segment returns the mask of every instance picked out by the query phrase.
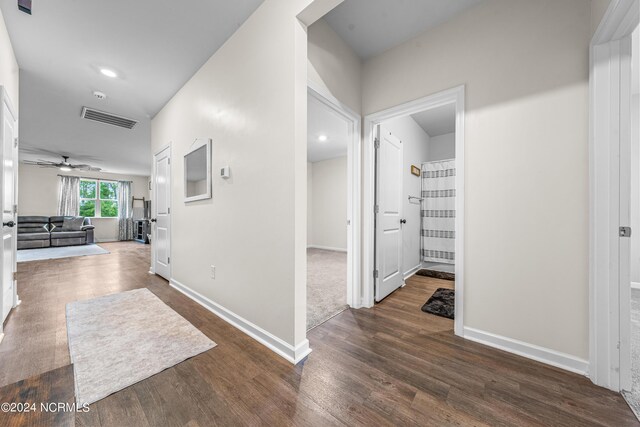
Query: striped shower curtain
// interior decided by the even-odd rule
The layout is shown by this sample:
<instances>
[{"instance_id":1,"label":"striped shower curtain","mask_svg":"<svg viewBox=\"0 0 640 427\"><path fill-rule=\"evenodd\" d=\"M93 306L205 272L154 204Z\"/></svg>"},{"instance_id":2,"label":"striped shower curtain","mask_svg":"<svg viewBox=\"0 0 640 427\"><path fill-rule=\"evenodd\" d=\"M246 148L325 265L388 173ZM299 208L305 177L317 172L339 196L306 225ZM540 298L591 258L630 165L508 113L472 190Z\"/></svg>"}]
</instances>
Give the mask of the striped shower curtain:
<instances>
[{"instance_id":1,"label":"striped shower curtain","mask_svg":"<svg viewBox=\"0 0 640 427\"><path fill-rule=\"evenodd\" d=\"M424 261L455 264L455 177L456 173L455 160L446 160L444 161L430 162L422 164L422 228L421 232L422 244L422 256Z\"/></svg>"}]
</instances>

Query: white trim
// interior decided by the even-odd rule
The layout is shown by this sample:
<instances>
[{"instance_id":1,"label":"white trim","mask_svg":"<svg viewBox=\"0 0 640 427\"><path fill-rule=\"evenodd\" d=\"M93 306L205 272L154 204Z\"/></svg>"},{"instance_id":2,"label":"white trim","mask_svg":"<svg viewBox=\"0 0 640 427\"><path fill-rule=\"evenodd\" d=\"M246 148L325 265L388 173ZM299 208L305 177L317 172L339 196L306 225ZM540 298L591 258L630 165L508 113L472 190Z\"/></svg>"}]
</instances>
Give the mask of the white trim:
<instances>
[{"instance_id":1,"label":"white trim","mask_svg":"<svg viewBox=\"0 0 640 427\"><path fill-rule=\"evenodd\" d=\"M575 373L586 376L588 375L589 362L571 355L528 343L472 328L464 327L464 337L472 341L505 351Z\"/></svg>"},{"instance_id":2,"label":"white trim","mask_svg":"<svg viewBox=\"0 0 640 427\"><path fill-rule=\"evenodd\" d=\"M309 341L306 339L295 347L256 325L229 310L172 278L169 282L170 286L182 293L220 318L251 337L290 362L294 364L298 363L308 356L312 351L309 347Z\"/></svg>"},{"instance_id":3,"label":"white trim","mask_svg":"<svg viewBox=\"0 0 640 427\"><path fill-rule=\"evenodd\" d=\"M119 242L119 240L117 239L95 239L95 243L106 243Z\"/></svg>"},{"instance_id":4,"label":"white trim","mask_svg":"<svg viewBox=\"0 0 640 427\"><path fill-rule=\"evenodd\" d=\"M347 249L343 248L339 248L331 247L316 245L308 245L307 248L310 249L318 249L337 252L342 252L347 253L348 251Z\"/></svg>"},{"instance_id":5,"label":"white trim","mask_svg":"<svg viewBox=\"0 0 640 427\"><path fill-rule=\"evenodd\" d=\"M414 275L421 269L422 269L422 263L420 263L420 264L410 269L403 274L403 280L407 281L406 280Z\"/></svg>"},{"instance_id":6,"label":"white trim","mask_svg":"<svg viewBox=\"0 0 640 427\"><path fill-rule=\"evenodd\" d=\"M631 287L632 289L636 289L640 290L640 282L631 282Z\"/></svg>"},{"instance_id":7,"label":"white trim","mask_svg":"<svg viewBox=\"0 0 640 427\"><path fill-rule=\"evenodd\" d=\"M375 240L374 231L374 180L375 176L374 161L374 126L385 120L416 113L450 104L456 104L455 150L456 154L456 234L455 243L456 261L455 265L456 285L456 293L455 297L456 315L454 323L454 333L459 336L464 336L463 321L464 311L463 307L464 283L464 239L465 157L464 153L465 129L465 86L462 85L366 116L364 120L363 181L363 299L365 307L372 307L374 303L374 283L373 272L375 264L374 255L374 244Z\"/></svg>"},{"instance_id":8,"label":"white trim","mask_svg":"<svg viewBox=\"0 0 640 427\"><path fill-rule=\"evenodd\" d=\"M5 335L4 333L0 333L0 344L1 344L3 340Z\"/></svg>"},{"instance_id":9,"label":"white trim","mask_svg":"<svg viewBox=\"0 0 640 427\"><path fill-rule=\"evenodd\" d=\"M628 277L628 260L621 262L620 251L627 251L626 242L621 242L618 233L618 228L628 215L621 207L628 205L628 200L619 196L625 191L621 184L624 178L620 160L627 150L627 124L630 91L628 87L630 72L629 50L631 33L640 21L639 0L613 0L610 5L591 42L590 59L589 188L589 371L591 380L596 384L619 392L629 377L628 366L628 326L622 319L629 319L629 301L623 301L629 292Z\"/></svg>"},{"instance_id":10,"label":"white trim","mask_svg":"<svg viewBox=\"0 0 640 427\"><path fill-rule=\"evenodd\" d=\"M361 234L361 190L362 186L361 171L362 166L361 157L361 121L360 116L336 98L324 88L312 81L308 81L307 95L319 101L351 123L352 143L348 145L347 220L348 224L347 253L347 304L353 308L359 308L363 306L363 296L361 292ZM309 247L324 248L316 245L309 245ZM329 250L342 250L334 248L325 248Z\"/></svg>"}]
</instances>

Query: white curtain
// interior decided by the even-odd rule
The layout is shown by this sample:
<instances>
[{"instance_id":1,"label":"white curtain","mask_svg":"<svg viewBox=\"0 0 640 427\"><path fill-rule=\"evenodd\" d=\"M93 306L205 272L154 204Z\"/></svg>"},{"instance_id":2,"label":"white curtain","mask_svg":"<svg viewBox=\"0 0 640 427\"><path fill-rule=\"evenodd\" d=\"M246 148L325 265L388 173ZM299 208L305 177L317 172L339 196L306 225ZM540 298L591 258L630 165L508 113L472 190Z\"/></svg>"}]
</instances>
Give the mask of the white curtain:
<instances>
[{"instance_id":1,"label":"white curtain","mask_svg":"<svg viewBox=\"0 0 640 427\"><path fill-rule=\"evenodd\" d=\"M133 239L133 202L131 194L131 182L127 181L119 181L118 192L118 212L119 240L124 241Z\"/></svg>"},{"instance_id":2,"label":"white curtain","mask_svg":"<svg viewBox=\"0 0 640 427\"><path fill-rule=\"evenodd\" d=\"M455 176L456 172L455 165L455 160L436 161L422 164L422 228L421 232L422 238L422 256L424 261L455 264Z\"/></svg>"},{"instance_id":3,"label":"white curtain","mask_svg":"<svg viewBox=\"0 0 640 427\"><path fill-rule=\"evenodd\" d=\"M77 216L79 213L79 188L80 178L71 176L59 176L60 180L58 199L58 210L57 214L61 216Z\"/></svg>"}]
</instances>

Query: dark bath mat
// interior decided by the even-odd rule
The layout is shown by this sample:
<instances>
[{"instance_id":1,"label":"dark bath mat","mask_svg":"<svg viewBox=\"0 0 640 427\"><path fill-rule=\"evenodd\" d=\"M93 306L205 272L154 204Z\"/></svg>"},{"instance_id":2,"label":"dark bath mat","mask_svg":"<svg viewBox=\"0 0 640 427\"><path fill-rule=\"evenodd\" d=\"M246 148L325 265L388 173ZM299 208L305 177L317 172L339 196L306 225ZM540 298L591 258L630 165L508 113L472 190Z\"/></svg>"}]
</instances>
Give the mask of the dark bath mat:
<instances>
[{"instance_id":1,"label":"dark bath mat","mask_svg":"<svg viewBox=\"0 0 640 427\"><path fill-rule=\"evenodd\" d=\"M423 306L421 310L424 312L452 319L454 319L455 299L455 291L452 289L438 288L425 304Z\"/></svg>"},{"instance_id":2,"label":"dark bath mat","mask_svg":"<svg viewBox=\"0 0 640 427\"><path fill-rule=\"evenodd\" d=\"M416 275L446 280L451 280L451 281L455 280L455 274L453 273L439 271L427 269L422 269L418 271L417 270Z\"/></svg>"}]
</instances>

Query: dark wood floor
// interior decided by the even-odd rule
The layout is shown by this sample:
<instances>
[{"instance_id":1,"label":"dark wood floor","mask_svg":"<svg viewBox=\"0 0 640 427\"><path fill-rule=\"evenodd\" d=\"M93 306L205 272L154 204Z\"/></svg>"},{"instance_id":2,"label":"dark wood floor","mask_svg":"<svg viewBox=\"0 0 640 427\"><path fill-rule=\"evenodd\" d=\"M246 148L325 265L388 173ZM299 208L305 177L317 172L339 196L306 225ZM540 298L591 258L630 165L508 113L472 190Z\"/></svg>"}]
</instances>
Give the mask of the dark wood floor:
<instances>
[{"instance_id":1,"label":"dark wood floor","mask_svg":"<svg viewBox=\"0 0 640 427\"><path fill-rule=\"evenodd\" d=\"M313 352L305 362L295 367L168 286L167 282L148 273L149 248L132 243L104 244L112 254L60 260L19 264L19 292L23 303L9 316L0 350L0 401L73 402L73 373L69 364L64 307L67 302L145 286L216 342L219 346L91 405L89 413L68 413L8 415L0 412L0 425L27 425L131 426L294 425L458 425L620 426L640 425L619 395L593 385L588 379L455 337L452 321L423 313L419 309L434 290L453 283L418 276L373 309L347 310L308 333Z\"/></svg>"}]
</instances>

